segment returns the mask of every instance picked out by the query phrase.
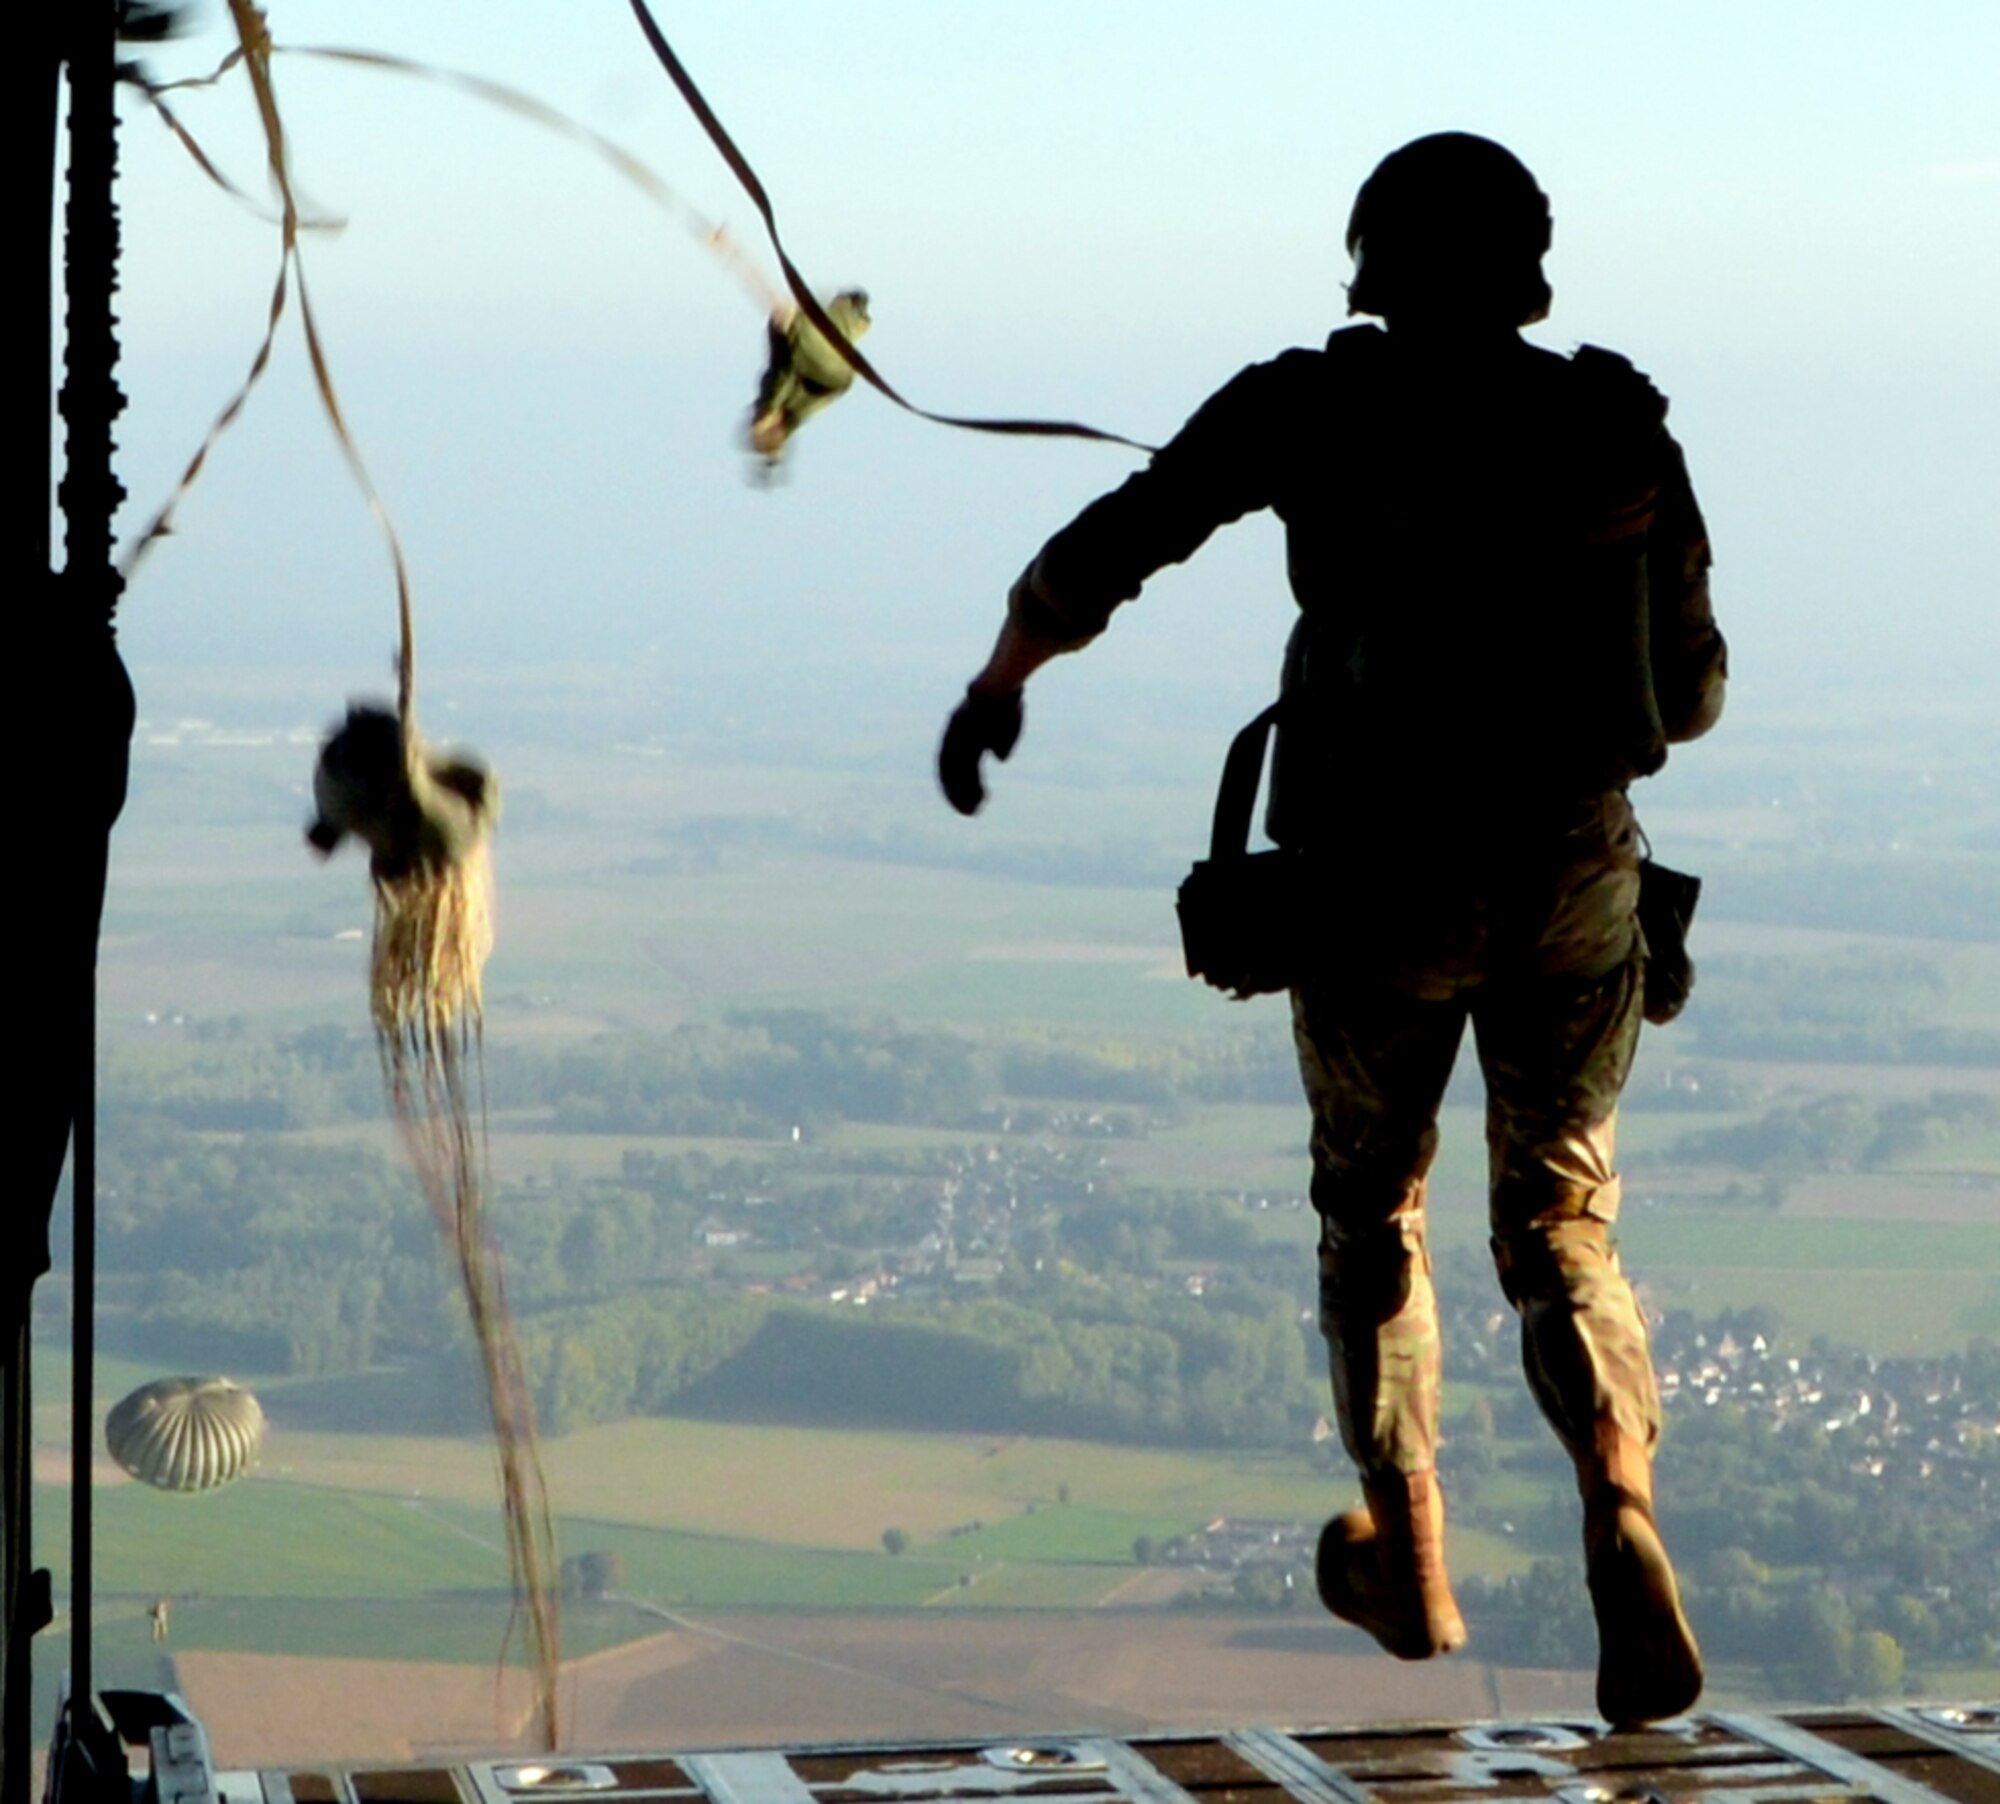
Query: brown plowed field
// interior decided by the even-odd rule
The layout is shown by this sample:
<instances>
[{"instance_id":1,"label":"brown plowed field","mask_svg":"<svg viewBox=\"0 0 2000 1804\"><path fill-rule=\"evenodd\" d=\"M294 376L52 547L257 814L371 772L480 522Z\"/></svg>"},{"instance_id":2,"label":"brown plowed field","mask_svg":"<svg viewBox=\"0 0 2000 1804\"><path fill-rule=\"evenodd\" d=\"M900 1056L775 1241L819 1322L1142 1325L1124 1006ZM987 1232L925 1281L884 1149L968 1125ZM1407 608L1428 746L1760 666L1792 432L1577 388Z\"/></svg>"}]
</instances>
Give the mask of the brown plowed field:
<instances>
[{"instance_id":1,"label":"brown plowed field","mask_svg":"<svg viewBox=\"0 0 2000 1804\"><path fill-rule=\"evenodd\" d=\"M968 1621L965 1616L737 1613L707 1615L658 1636L573 1663L564 1674L570 1749L687 1748L888 1738L1040 1736L1086 1730L1132 1733L1148 1727L1211 1728L1252 1723L1303 1726L1401 1719L1481 1717L1589 1709L1588 1675L1496 1669L1465 1658L1409 1667L1369 1651L1360 1637L1316 1620L1171 1612L1104 1612L1054 1619L1042 1612ZM178 1658L179 1685L209 1728L220 1761L231 1765L397 1759L506 1747L524 1719L528 1692L513 1673L502 1696L488 1667L190 1652Z\"/></svg>"}]
</instances>

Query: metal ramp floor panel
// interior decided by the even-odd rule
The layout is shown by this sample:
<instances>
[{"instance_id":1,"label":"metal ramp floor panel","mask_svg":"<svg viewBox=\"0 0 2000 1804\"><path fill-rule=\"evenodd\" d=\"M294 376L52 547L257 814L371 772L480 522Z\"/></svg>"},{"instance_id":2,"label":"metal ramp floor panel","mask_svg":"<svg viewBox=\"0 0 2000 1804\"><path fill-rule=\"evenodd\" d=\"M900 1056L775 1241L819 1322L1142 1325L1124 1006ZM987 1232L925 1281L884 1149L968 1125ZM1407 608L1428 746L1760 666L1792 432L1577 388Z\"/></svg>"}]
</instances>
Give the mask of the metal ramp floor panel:
<instances>
[{"instance_id":1,"label":"metal ramp floor panel","mask_svg":"<svg viewBox=\"0 0 2000 1804\"><path fill-rule=\"evenodd\" d=\"M1066 1804L1616 1804L2000 1804L2000 1705L1966 1704L1703 1714L1619 1735L1588 1719L1401 1725L1282 1731L1266 1728L1122 1738L1088 1735L993 1743L875 1743L778 1749L645 1752L415 1765L226 1771L179 1791L179 1804L980 1804L1047 1799Z\"/></svg>"}]
</instances>

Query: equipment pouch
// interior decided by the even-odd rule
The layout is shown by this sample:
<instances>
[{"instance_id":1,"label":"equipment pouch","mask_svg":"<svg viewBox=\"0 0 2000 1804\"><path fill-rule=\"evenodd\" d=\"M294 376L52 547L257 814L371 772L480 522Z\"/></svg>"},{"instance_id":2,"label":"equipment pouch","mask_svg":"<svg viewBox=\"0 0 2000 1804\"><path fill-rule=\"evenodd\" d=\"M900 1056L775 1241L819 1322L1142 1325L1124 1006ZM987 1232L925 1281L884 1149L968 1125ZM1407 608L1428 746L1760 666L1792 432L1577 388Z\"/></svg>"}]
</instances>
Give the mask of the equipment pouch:
<instances>
[{"instance_id":1,"label":"equipment pouch","mask_svg":"<svg viewBox=\"0 0 2000 1804\"><path fill-rule=\"evenodd\" d=\"M1251 818L1269 737L1283 704L1273 704L1237 734L1226 760L1215 809L1209 859L1197 862L1179 888L1177 906L1188 974L1242 999L1288 989L1298 982L1305 958L1309 920L1308 867L1303 853L1283 849L1252 853L1248 849Z\"/></svg>"},{"instance_id":2,"label":"equipment pouch","mask_svg":"<svg viewBox=\"0 0 2000 1804\"><path fill-rule=\"evenodd\" d=\"M1683 1009L1694 985L1695 969L1687 950L1686 939L1702 887L1700 878L1668 868L1647 857L1641 861L1638 919L1646 947L1643 1010L1645 1020L1659 1026L1674 1020Z\"/></svg>"}]
</instances>

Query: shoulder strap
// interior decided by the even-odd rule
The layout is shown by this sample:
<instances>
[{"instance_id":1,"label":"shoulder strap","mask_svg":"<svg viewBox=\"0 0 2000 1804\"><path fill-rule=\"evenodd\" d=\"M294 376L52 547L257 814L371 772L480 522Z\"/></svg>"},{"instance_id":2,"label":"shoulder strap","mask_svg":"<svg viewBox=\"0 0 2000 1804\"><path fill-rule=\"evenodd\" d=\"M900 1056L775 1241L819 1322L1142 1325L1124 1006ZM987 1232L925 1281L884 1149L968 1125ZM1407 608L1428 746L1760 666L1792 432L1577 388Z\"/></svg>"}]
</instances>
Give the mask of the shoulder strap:
<instances>
[{"instance_id":1,"label":"shoulder strap","mask_svg":"<svg viewBox=\"0 0 2000 1804\"><path fill-rule=\"evenodd\" d=\"M1263 769L1267 740L1285 705L1281 699L1264 710L1236 734L1225 761L1213 818L1210 853L1213 860L1241 857L1247 852L1255 801Z\"/></svg>"}]
</instances>

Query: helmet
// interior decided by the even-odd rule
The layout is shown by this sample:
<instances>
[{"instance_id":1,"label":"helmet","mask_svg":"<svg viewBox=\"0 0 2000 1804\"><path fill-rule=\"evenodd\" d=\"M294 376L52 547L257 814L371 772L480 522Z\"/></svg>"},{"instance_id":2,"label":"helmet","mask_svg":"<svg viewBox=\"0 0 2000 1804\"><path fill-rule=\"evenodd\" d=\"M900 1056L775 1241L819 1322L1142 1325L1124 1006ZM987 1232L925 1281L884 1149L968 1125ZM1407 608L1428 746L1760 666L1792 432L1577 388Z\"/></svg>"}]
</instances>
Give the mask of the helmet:
<instances>
[{"instance_id":1,"label":"helmet","mask_svg":"<svg viewBox=\"0 0 2000 1804\"><path fill-rule=\"evenodd\" d=\"M1551 242L1550 205L1527 168L1500 144L1469 133L1446 132L1419 138L1387 156L1359 189L1348 226L1346 245L1359 266L1348 291L1350 313L1388 315L1417 313L1520 326L1545 316L1552 295L1539 264Z\"/></svg>"}]
</instances>

